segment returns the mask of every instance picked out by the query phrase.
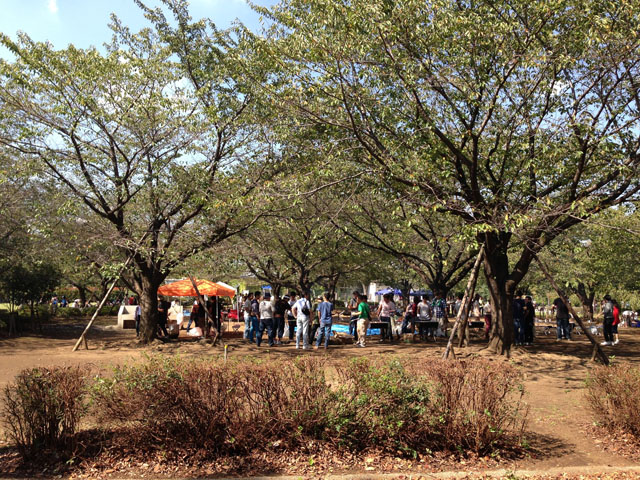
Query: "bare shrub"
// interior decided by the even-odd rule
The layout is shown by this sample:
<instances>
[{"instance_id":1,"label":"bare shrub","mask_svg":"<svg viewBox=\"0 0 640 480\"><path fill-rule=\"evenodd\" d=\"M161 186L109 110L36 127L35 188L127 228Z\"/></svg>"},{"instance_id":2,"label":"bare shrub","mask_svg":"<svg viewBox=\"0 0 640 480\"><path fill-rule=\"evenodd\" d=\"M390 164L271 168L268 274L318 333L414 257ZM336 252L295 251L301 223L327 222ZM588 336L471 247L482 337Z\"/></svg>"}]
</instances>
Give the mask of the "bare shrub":
<instances>
[{"instance_id":1,"label":"bare shrub","mask_svg":"<svg viewBox=\"0 0 640 480\"><path fill-rule=\"evenodd\" d=\"M319 361L312 358L299 358L292 361L279 361L253 365L250 369L244 369L244 374L239 377L238 383L241 389L241 397L245 408L240 409L243 417L243 428L238 428L236 433L244 438L249 444L260 443L264 444L274 441L284 441L291 445L298 443L305 438L322 438L327 424L327 410L329 406L329 392L323 368Z\"/></svg>"},{"instance_id":2,"label":"bare shrub","mask_svg":"<svg viewBox=\"0 0 640 480\"><path fill-rule=\"evenodd\" d=\"M185 439L204 448L210 447L217 451L227 438L229 419L232 412L236 386L230 371L220 366L206 364L201 361L187 362L183 360L170 359L153 356L143 363L116 367L112 378L98 377L95 382L92 393L96 417L103 426L133 426L129 431L133 441L163 441L170 438Z\"/></svg>"},{"instance_id":3,"label":"bare shrub","mask_svg":"<svg viewBox=\"0 0 640 480\"><path fill-rule=\"evenodd\" d=\"M613 433L625 432L631 434L640 439L640 410L636 406L638 393L640 389L640 368L619 364L607 367L603 366L594 368L588 377L586 395L589 405L598 423Z\"/></svg>"},{"instance_id":4,"label":"bare shrub","mask_svg":"<svg viewBox=\"0 0 640 480\"><path fill-rule=\"evenodd\" d=\"M98 420L104 425L116 425L129 424L134 441L159 442L178 440L181 444L215 453L244 451L279 440L293 444L303 436L319 436L324 429L324 408L327 391L323 371L317 362L311 359L302 359L292 362L243 362L216 365L201 361L169 360L153 357L143 364L117 367L112 378L98 378L92 392Z\"/></svg>"},{"instance_id":5,"label":"bare shrub","mask_svg":"<svg viewBox=\"0 0 640 480\"><path fill-rule=\"evenodd\" d=\"M3 418L9 438L19 449L24 458L28 458L42 448L52 449L62 452L67 452L74 447L74 437L77 431L79 422L86 411L86 383L84 373L77 367L42 367L25 370L18 374L14 382L4 388L4 413Z\"/></svg>"},{"instance_id":6,"label":"bare shrub","mask_svg":"<svg viewBox=\"0 0 640 480\"><path fill-rule=\"evenodd\" d=\"M485 453L491 450L498 442L507 440L507 435L515 436L514 443L518 445L528 410L523 401L524 390L520 372L512 366L504 364L497 369L494 363L485 360L475 359L471 361L463 360L459 361L435 360L422 365L418 373L431 387L431 397L429 417L434 447L441 448L473 451L477 453Z\"/></svg>"}]
</instances>

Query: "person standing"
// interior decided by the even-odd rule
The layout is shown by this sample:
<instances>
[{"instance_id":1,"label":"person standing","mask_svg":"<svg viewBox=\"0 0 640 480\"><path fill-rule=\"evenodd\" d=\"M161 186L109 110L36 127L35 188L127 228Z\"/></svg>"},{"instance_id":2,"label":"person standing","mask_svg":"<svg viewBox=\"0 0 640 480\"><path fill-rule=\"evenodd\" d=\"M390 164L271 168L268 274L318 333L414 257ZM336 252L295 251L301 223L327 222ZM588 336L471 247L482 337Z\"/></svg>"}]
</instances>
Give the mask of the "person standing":
<instances>
[{"instance_id":1,"label":"person standing","mask_svg":"<svg viewBox=\"0 0 640 480\"><path fill-rule=\"evenodd\" d=\"M604 304L602 310L604 318L603 323L603 333L605 340L600 344L604 346L609 346L613 345L613 333L614 311L614 304L610 296L607 294L604 298Z\"/></svg>"},{"instance_id":2,"label":"person standing","mask_svg":"<svg viewBox=\"0 0 640 480\"><path fill-rule=\"evenodd\" d=\"M613 316L614 318L612 326L612 332L614 340L613 341L613 345L617 345L619 342L618 326L620 323L620 308L618 302L614 299L612 301L614 306L613 311Z\"/></svg>"},{"instance_id":3,"label":"person standing","mask_svg":"<svg viewBox=\"0 0 640 480\"><path fill-rule=\"evenodd\" d=\"M358 336L358 340L357 347L365 347L366 335L371 315L370 314L370 308L367 302L367 298L364 294L359 296L358 313L357 332Z\"/></svg>"},{"instance_id":4,"label":"person standing","mask_svg":"<svg viewBox=\"0 0 640 480\"><path fill-rule=\"evenodd\" d=\"M167 325L169 308L170 308L170 303L164 299L163 295L158 295L157 299L158 301L157 305L158 317L158 327L163 333L165 337L169 336L166 326Z\"/></svg>"},{"instance_id":5,"label":"person standing","mask_svg":"<svg viewBox=\"0 0 640 480\"><path fill-rule=\"evenodd\" d=\"M485 335L485 340L489 340L490 331L491 331L492 316L491 303L490 301L486 301L483 307L482 311L484 318L485 325L484 329Z\"/></svg>"},{"instance_id":6,"label":"person standing","mask_svg":"<svg viewBox=\"0 0 640 480\"><path fill-rule=\"evenodd\" d=\"M525 344L524 335L524 310L525 302L522 298L522 291L518 290L513 301L513 320L514 324L515 344L517 346Z\"/></svg>"},{"instance_id":7,"label":"person standing","mask_svg":"<svg viewBox=\"0 0 640 480\"><path fill-rule=\"evenodd\" d=\"M458 295L457 293L456 299L454 304L453 313L456 318L457 318L460 309L462 305L463 294L459 293Z\"/></svg>"},{"instance_id":8,"label":"person standing","mask_svg":"<svg viewBox=\"0 0 640 480\"><path fill-rule=\"evenodd\" d=\"M311 314L310 291L305 291L299 300L297 300L293 307L292 312L296 318L296 349L300 349L300 342L302 339L304 349L306 350L310 348L309 341L309 329Z\"/></svg>"},{"instance_id":9,"label":"person standing","mask_svg":"<svg viewBox=\"0 0 640 480\"><path fill-rule=\"evenodd\" d=\"M319 305L322 303L323 299L322 297L317 297L316 302L312 304L312 310L313 314L312 319L310 322L310 331L309 335L310 343L313 343L315 338L316 338L316 334L320 327L319 321L320 317L318 310Z\"/></svg>"},{"instance_id":10,"label":"person standing","mask_svg":"<svg viewBox=\"0 0 640 480\"><path fill-rule=\"evenodd\" d=\"M417 317L418 321L430 321L432 316L431 307L428 295L425 294L417 305ZM435 332L433 329L427 329L423 324L419 324L418 330L421 340L426 340L426 337L430 335L433 336Z\"/></svg>"},{"instance_id":11,"label":"person standing","mask_svg":"<svg viewBox=\"0 0 640 480\"><path fill-rule=\"evenodd\" d=\"M561 341L562 339L571 340L571 337L569 327L569 312L567 306L562 299L563 298L558 297L552 302L556 310L557 337L557 341Z\"/></svg>"},{"instance_id":12,"label":"person standing","mask_svg":"<svg viewBox=\"0 0 640 480\"><path fill-rule=\"evenodd\" d=\"M323 301L318 306L319 325L320 325L315 347L313 348L318 349L324 335L324 348L327 349L328 347L332 324L332 315L334 306L328 293L326 291L323 295Z\"/></svg>"},{"instance_id":13,"label":"person standing","mask_svg":"<svg viewBox=\"0 0 640 480\"><path fill-rule=\"evenodd\" d=\"M385 330L385 333L390 342L393 338L391 316L395 314L396 310L396 306L392 299L392 294L386 294L382 296L382 300L379 305L376 313L380 322L383 322L388 324Z\"/></svg>"},{"instance_id":14,"label":"person standing","mask_svg":"<svg viewBox=\"0 0 640 480\"><path fill-rule=\"evenodd\" d=\"M535 307L532 300L532 296L526 296L524 302L524 345L532 345L534 340L535 318Z\"/></svg>"},{"instance_id":15,"label":"person standing","mask_svg":"<svg viewBox=\"0 0 640 480\"><path fill-rule=\"evenodd\" d=\"M249 340L252 344L254 342L254 338L257 334L259 329L259 319L260 317L259 308L261 296L261 291L256 291L251 302L251 313L250 320L251 324L250 331L250 336Z\"/></svg>"},{"instance_id":16,"label":"person standing","mask_svg":"<svg viewBox=\"0 0 640 480\"><path fill-rule=\"evenodd\" d=\"M252 303L253 293L249 293L244 296L244 300L242 306L244 322L245 322L244 339L249 341L250 337L251 325Z\"/></svg>"},{"instance_id":17,"label":"person standing","mask_svg":"<svg viewBox=\"0 0 640 480\"><path fill-rule=\"evenodd\" d=\"M443 291L436 291L434 299L432 303L432 313L434 320L438 322L439 335L446 337L447 333L448 322L447 317L447 305L443 295Z\"/></svg>"},{"instance_id":18,"label":"person standing","mask_svg":"<svg viewBox=\"0 0 640 480\"><path fill-rule=\"evenodd\" d=\"M264 294L264 298L259 305L259 314L260 318L259 329L256 338L256 344L259 348L261 344L264 331L267 330L268 342L269 347L274 346L273 311L273 305L271 301L271 296L269 292Z\"/></svg>"},{"instance_id":19,"label":"person standing","mask_svg":"<svg viewBox=\"0 0 640 480\"><path fill-rule=\"evenodd\" d=\"M218 297L209 297L206 301L205 305L207 314L209 318L208 320L205 318L207 329L206 327L205 332L209 332L211 328L215 329L218 334L221 334L220 309L218 301Z\"/></svg>"},{"instance_id":20,"label":"person standing","mask_svg":"<svg viewBox=\"0 0 640 480\"><path fill-rule=\"evenodd\" d=\"M357 343L358 338L357 327L358 318L359 318L358 308L360 301L360 294L357 290L352 292L352 297L349 301L347 307L351 314L349 326L349 334L353 336L354 340L354 343Z\"/></svg>"},{"instance_id":21,"label":"person standing","mask_svg":"<svg viewBox=\"0 0 640 480\"><path fill-rule=\"evenodd\" d=\"M197 327L198 323L198 317L199 305L197 300L194 302L190 312L189 319L186 329L188 333L189 329L190 330L192 322L193 324L194 322Z\"/></svg>"},{"instance_id":22,"label":"person standing","mask_svg":"<svg viewBox=\"0 0 640 480\"><path fill-rule=\"evenodd\" d=\"M56 315L58 306L58 299L57 295L54 294L51 300L51 311L53 315Z\"/></svg>"},{"instance_id":23,"label":"person standing","mask_svg":"<svg viewBox=\"0 0 640 480\"><path fill-rule=\"evenodd\" d=\"M481 315L482 307L482 298L480 294L475 294L472 304L471 311L470 315L473 317L477 317L478 318L478 320Z\"/></svg>"},{"instance_id":24,"label":"person standing","mask_svg":"<svg viewBox=\"0 0 640 480\"><path fill-rule=\"evenodd\" d=\"M289 328L288 327L289 333L289 342L293 341L295 328L292 325L296 322L296 318L293 312L293 308L297 300L297 294L294 292L289 292L288 304L289 306L287 314L287 320Z\"/></svg>"},{"instance_id":25,"label":"person standing","mask_svg":"<svg viewBox=\"0 0 640 480\"><path fill-rule=\"evenodd\" d=\"M275 295L275 299L273 315L274 321L274 329L275 345L282 345L282 339L284 334L285 322L285 316L289 306L288 302L284 298L280 298L279 295Z\"/></svg>"}]
</instances>

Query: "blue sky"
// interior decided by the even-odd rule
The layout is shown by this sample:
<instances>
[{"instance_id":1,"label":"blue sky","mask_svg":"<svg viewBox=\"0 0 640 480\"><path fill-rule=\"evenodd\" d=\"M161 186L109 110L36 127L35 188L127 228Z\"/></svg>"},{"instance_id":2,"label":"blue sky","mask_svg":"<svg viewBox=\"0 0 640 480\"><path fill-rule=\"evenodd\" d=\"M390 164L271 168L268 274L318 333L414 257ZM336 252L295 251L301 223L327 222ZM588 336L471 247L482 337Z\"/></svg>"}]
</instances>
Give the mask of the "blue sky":
<instances>
[{"instance_id":1,"label":"blue sky","mask_svg":"<svg viewBox=\"0 0 640 480\"><path fill-rule=\"evenodd\" d=\"M108 27L111 13L115 13L134 31L148 25L140 10L132 0L0 0L0 31L15 39L17 31L24 31L33 39L39 41L49 40L56 48L63 48L71 43L78 47L99 46L111 39L111 33ZM194 19L205 17L212 19L218 27L225 28L237 19L256 31L259 27L258 15L246 4L245 0L190 0L191 14ZM154 7L160 5L160 0L145 0L146 5ZM274 4L275 0L256 0L255 4L264 5ZM8 52L0 46L0 56L7 59Z\"/></svg>"}]
</instances>

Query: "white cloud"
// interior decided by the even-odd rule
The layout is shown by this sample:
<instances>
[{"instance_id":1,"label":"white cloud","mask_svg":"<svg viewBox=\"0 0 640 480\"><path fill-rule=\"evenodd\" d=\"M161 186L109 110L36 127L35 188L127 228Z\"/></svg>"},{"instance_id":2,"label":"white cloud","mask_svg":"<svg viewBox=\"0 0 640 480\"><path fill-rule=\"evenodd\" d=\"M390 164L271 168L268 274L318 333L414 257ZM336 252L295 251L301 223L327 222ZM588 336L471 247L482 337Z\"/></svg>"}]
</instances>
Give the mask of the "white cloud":
<instances>
[{"instance_id":1,"label":"white cloud","mask_svg":"<svg viewBox=\"0 0 640 480\"><path fill-rule=\"evenodd\" d=\"M48 0L47 8L51 13L55 14L59 11L58 10L57 0Z\"/></svg>"}]
</instances>

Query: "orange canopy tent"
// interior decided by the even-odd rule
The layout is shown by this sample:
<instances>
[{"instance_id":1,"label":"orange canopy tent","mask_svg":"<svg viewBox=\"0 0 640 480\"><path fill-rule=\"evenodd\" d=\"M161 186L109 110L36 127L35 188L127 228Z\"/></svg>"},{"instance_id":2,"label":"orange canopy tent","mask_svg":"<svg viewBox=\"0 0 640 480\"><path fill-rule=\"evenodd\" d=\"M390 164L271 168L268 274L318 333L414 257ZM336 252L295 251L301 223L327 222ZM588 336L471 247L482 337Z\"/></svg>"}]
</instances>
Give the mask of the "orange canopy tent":
<instances>
[{"instance_id":1,"label":"orange canopy tent","mask_svg":"<svg viewBox=\"0 0 640 480\"><path fill-rule=\"evenodd\" d=\"M185 279L162 286L158 289L158 293L167 296L188 296L195 297L197 294L190 279ZM235 297L236 291L232 288L227 287L214 282L206 280L194 279L197 286L198 290L201 295L216 296L222 296Z\"/></svg>"}]
</instances>

